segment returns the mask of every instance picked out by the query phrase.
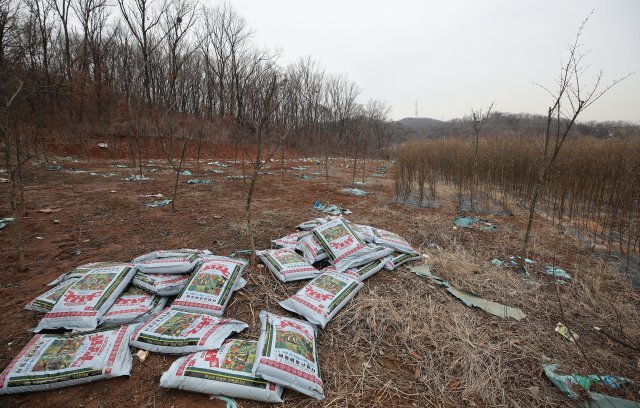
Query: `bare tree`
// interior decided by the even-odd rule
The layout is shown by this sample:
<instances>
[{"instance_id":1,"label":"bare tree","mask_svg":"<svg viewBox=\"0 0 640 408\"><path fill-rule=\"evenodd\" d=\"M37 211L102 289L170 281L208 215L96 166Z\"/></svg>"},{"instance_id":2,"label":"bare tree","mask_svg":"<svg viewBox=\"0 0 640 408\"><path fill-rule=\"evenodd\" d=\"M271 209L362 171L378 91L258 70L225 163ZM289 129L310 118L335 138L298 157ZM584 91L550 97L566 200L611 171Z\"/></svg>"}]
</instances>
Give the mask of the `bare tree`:
<instances>
[{"instance_id":1,"label":"bare tree","mask_svg":"<svg viewBox=\"0 0 640 408\"><path fill-rule=\"evenodd\" d=\"M573 42L568 48L568 61L561 63L559 76L556 84L557 88L553 90L538 84L543 89L552 97L552 104L548 107L542 159L529 203L529 211L527 227L524 240L524 254L528 252L534 215L537 202L548 175L560 152L563 145L580 114L599 99L614 86L631 75L632 73L615 80L606 86L602 88L602 70L597 74L592 84L585 85L584 76L585 70L583 59L587 54L582 51L582 46L580 42L583 31L591 15L591 13L580 25Z\"/></svg>"},{"instance_id":2,"label":"bare tree","mask_svg":"<svg viewBox=\"0 0 640 408\"><path fill-rule=\"evenodd\" d=\"M478 174L479 150L479 135L489 117L494 104L494 102L492 102L486 111L486 113L482 107L478 109L471 108L471 113L468 119L470 120L472 129L474 134L474 159L472 172L473 174L473 181L470 186L470 197L471 211L475 210L475 202L476 190L479 178Z\"/></svg>"}]
</instances>

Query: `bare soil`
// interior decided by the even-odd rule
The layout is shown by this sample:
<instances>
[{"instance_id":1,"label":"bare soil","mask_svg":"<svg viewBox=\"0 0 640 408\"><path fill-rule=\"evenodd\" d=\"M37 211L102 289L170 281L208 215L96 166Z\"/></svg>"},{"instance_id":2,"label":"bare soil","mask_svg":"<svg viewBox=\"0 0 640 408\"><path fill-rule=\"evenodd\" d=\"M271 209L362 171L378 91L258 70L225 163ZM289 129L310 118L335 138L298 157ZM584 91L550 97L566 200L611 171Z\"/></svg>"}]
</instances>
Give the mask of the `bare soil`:
<instances>
[{"instance_id":1,"label":"bare soil","mask_svg":"<svg viewBox=\"0 0 640 408\"><path fill-rule=\"evenodd\" d=\"M490 258L519 254L524 233L526 213L512 205L514 216L486 216L498 225L497 231L485 232L456 229L452 223L458 203L446 186L439 187L437 209L395 204L391 170L385 177L369 177L378 163L367 163L366 184L354 186L372 193L359 198L340 191L353 186L348 161L334 160L329 190L322 175L306 181L298 176L325 170L314 161L288 163L283 176L278 162L270 164L259 178L253 210L258 248L269 248L270 240L292 232L298 223L322 215L312 208L316 199L352 209L350 220L391 230L407 238L417 249L428 254L431 270L457 287L473 291L489 299L522 309L528 315L523 321L504 320L465 306L438 287L410 273L406 267L378 273L367 281L362 291L319 335L319 355L327 399L318 402L292 391L285 391L285 406L565 406L568 400L546 379L541 364L544 357L560 365L564 373L622 375L636 382L618 391L605 391L630 399L640 399L640 352L611 341L594 331L593 326L603 327L634 345L640 344L640 297L628 280L608 264L540 219L536 223L530 257L540 262L551 262L567 270L574 278L568 285L556 286L552 278L535 269L531 271L538 285L528 285L515 272L490 265ZM175 175L161 159L152 163L157 172L146 173L152 180L137 182L123 181L134 172L130 168L112 167L114 161L63 161L63 171L49 171L46 164L31 167L24 173L26 216L20 223L29 270L19 274L14 243L15 223L0 231L0 368L4 368L33 335L28 330L36 325L40 316L23 308L26 303L45 290L45 285L72 267L92 261L127 261L151 250L177 248L202 248L224 256L248 247L244 211L247 182L225 176L243 174L240 162L226 168L207 163L214 159L201 159L199 168L193 160L184 166L194 174L180 177L175 213L170 206L150 209L143 204L158 199L142 196L160 193L170 199ZM224 406L205 395L159 388L159 377L177 357L151 353L144 364L135 358L131 376L52 391L0 397L0 407L42 406L45 400L48 407L205 407ZM266 269L256 265L247 270L248 287L235 293L225 315L247 322L251 326L239 337L256 339L259 333L259 310L288 314L276 303L294 293L303 283L280 284ZM555 324L562 321L581 336L577 347L554 333ZM210 185L186 185L186 179L213 179ZM0 205L0 216L11 216L6 198ZM9 184L0 184L0 194L7 197ZM309 166L303 172L289 168L296 165ZM37 211L46 208L61 210L48 214ZM260 405L238 400L241 407ZM212 173L211 169L224 170L224 174ZM73 174L72 169L87 171Z\"/></svg>"}]
</instances>

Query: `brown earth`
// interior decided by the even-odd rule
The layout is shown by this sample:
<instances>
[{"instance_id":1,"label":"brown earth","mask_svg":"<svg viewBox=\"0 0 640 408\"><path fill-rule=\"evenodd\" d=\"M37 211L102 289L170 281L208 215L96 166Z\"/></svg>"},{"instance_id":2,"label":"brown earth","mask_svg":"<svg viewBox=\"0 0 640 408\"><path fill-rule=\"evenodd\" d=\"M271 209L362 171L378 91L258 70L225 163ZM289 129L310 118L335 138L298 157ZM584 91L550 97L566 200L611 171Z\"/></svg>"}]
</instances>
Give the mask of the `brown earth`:
<instances>
[{"instance_id":1,"label":"brown earth","mask_svg":"<svg viewBox=\"0 0 640 408\"><path fill-rule=\"evenodd\" d=\"M334 160L329 191L322 176L303 181L298 175L324 171L312 161L287 164L309 166L304 172L288 168L283 177L276 163L264 170L276 173L260 176L253 210L258 249L270 247L270 240L294 232L296 224L321 215L311 207L317 198L352 209L350 220L391 230L407 238L416 248L429 255L431 270L457 287L471 290L489 299L522 309L528 315L523 321L503 320L462 304L440 288L410 273L405 267L379 273L368 280L360 293L319 335L319 355L327 399L318 402L292 391L285 391L285 406L565 406L569 400L544 377L541 360L544 356L559 364L564 373L621 375L640 383L640 352L611 341L592 330L593 325L603 327L632 343L640 345L640 297L625 277L541 219L537 221L530 257L541 262L554 262L574 276L570 284L556 287L551 278L534 269L532 274L538 285L528 285L513 271L490 265L490 258L514 255L520 250L526 218L522 210L513 207L514 217L484 216L499 225L493 233L456 229L452 223L457 205L447 185L439 188L441 206L433 210L395 204L392 176L370 177L375 163L367 163L367 185L357 187L373 193L359 198L340 191L353 186L347 161ZM176 207L146 208L143 203L158 200L141 196L161 193L170 198L175 175L162 160L152 163L161 171L147 174L153 179L139 183L121 180L132 173L128 168L111 167L112 162L61 162L64 171L48 171L46 165L32 166L24 173L26 215L21 224L28 270L19 274L14 243L15 223L0 231L0 326L0 368L4 368L33 335L26 330L35 326L41 316L23 308L26 303L45 290L44 285L74 266L93 261L126 261L155 249L202 248L224 256L248 246L244 219L245 185L241 179L226 179L226 175L241 175L242 165L233 163L228 169L207 164L210 160L201 160L199 173L193 161L184 166L195 174L181 177ZM38 406L59 407L180 407L221 406L205 395L158 388L159 377L176 358L152 353L143 364L135 358L131 376L51 391L0 397L0 407ZM303 283L280 284L264 267L252 266L245 273L249 286L235 294L225 315L247 322L250 326L240 337L256 339L259 333L259 310L288 314L276 303L294 293ZM555 324L562 321L581 336L577 347L554 333ZM610 393L640 400L639 386L631 385ZM212 178L212 185L185 185L189 178ZM73 168L99 173L117 173L112 177L68 172ZM6 199L0 205L0 216L11 216ZM50 214L36 212L44 207L61 210ZM0 192L6 197L9 184L0 184ZM241 406L257 406L251 402L238 400ZM209 169L222 169L226 174L215 174Z\"/></svg>"}]
</instances>

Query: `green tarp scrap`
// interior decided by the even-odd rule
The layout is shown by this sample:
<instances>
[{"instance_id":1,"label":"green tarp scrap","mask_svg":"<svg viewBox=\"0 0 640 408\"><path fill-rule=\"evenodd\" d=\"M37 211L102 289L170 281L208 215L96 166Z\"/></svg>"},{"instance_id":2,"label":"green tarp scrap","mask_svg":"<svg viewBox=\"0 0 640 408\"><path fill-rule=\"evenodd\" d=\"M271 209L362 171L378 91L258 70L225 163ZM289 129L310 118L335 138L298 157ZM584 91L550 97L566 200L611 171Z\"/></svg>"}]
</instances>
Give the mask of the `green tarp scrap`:
<instances>
[{"instance_id":1,"label":"green tarp scrap","mask_svg":"<svg viewBox=\"0 0 640 408\"><path fill-rule=\"evenodd\" d=\"M476 294L466 290L453 287L445 280L435 275L431 274L430 269L426 264L421 266L411 267L410 271L423 278L427 278L445 288L451 294L463 302L466 306L479 308L490 314L503 318L512 318L518 321L526 317L525 313L519 308L514 308L495 302L483 298Z\"/></svg>"},{"instance_id":2,"label":"green tarp scrap","mask_svg":"<svg viewBox=\"0 0 640 408\"><path fill-rule=\"evenodd\" d=\"M187 175L192 175L192 171L191 173L189 170L185 170L181 172L182 175L189 176Z\"/></svg>"},{"instance_id":3,"label":"green tarp scrap","mask_svg":"<svg viewBox=\"0 0 640 408\"><path fill-rule=\"evenodd\" d=\"M346 189L342 189L342 192L357 196L364 196L368 194L366 191L356 188L344 188Z\"/></svg>"},{"instance_id":4,"label":"green tarp scrap","mask_svg":"<svg viewBox=\"0 0 640 408\"><path fill-rule=\"evenodd\" d=\"M0 229L1 229L5 228L8 224L14 221L14 218L0 218Z\"/></svg>"},{"instance_id":5,"label":"green tarp scrap","mask_svg":"<svg viewBox=\"0 0 640 408\"><path fill-rule=\"evenodd\" d=\"M130 175L132 176L122 179L125 181L132 181L130 182L141 181L150 180L150 178L145 176L135 175Z\"/></svg>"},{"instance_id":6,"label":"green tarp scrap","mask_svg":"<svg viewBox=\"0 0 640 408\"><path fill-rule=\"evenodd\" d=\"M167 199L163 200L145 203L145 206L152 208L165 206L171 203L172 201L172 199Z\"/></svg>"},{"instance_id":7,"label":"green tarp scrap","mask_svg":"<svg viewBox=\"0 0 640 408\"><path fill-rule=\"evenodd\" d=\"M474 229L482 231L492 230L498 228L493 224L485 219L477 217L470 217L458 216L454 218L453 223L457 226L463 228L467 228Z\"/></svg>"},{"instance_id":8,"label":"green tarp scrap","mask_svg":"<svg viewBox=\"0 0 640 408\"><path fill-rule=\"evenodd\" d=\"M47 165L47 170L50 171L59 171L63 170L63 167L60 165L49 165L48 167Z\"/></svg>"},{"instance_id":9,"label":"green tarp scrap","mask_svg":"<svg viewBox=\"0 0 640 408\"><path fill-rule=\"evenodd\" d=\"M570 275L564 270L558 267L553 266L548 264L545 268L545 273L559 279L570 280L572 279Z\"/></svg>"},{"instance_id":10,"label":"green tarp scrap","mask_svg":"<svg viewBox=\"0 0 640 408\"><path fill-rule=\"evenodd\" d=\"M590 387L595 384L599 384L611 389L619 389L621 385L634 382L624 377L615 377L611 375L604 375L600 376L593 374L585 376L577 375L573 374L563 375L556 373L558 366L557 364L544 364L543 368L547 376L557 388L572 400L580 400L580 395L576 391L581 388L588 393L592 400L582 404L585 408L598 407L605 407L626 408L631 407L636 408L640 408L639 404L635 402L605 395L593 392L590 392ZM612 402L615 405L607 405Z\"/></svg>"},{"instance_id":11,"label":"green tarp scrap","mask_svg":"<svg viewBox=\"0 0 640 408\"><path fill-rule=\"evenodd\" d=\"M588 393L592 399L592 401L585 404L585 408L640 408L640 403L633 401L605 395L597 393Z\"/></svg>"},{"instance_id":12,"label":"green tarp scrap","mask_svg":"<svg viewBox=\"0 0 640 408\"><path fill-rule=\"evenodd\" d=\"M528 271L528 266L537 263L532 260L527 258L523 258L519 256L511 256L505 259L493 258L490 263L495 266L502 267L510 268L515 270L518 275L522 276L524 282L528 284L538 284L531 276Z\"/></svg>"},{"instance_id":13,"label":"green tarp scrap","mask_svg":"<svg viewBox=\"0 0 640 408\"><path fill-rule=\"evenodd\" d=\"M185 183L190 184L211 184L213 180L209 179L190 179Z\"/></svg>"}]
</instances>

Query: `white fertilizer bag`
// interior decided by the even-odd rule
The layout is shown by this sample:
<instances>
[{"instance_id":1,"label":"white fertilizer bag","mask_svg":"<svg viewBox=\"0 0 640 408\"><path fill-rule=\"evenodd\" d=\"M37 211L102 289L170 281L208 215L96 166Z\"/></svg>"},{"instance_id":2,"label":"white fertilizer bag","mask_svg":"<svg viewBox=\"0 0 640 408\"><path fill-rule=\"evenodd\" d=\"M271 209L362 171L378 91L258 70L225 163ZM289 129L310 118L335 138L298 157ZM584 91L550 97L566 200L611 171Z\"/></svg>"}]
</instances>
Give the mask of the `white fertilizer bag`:
<instances>
[{"instance_id":1,"label":"white fertilizer bag","mask_svg":"<svg viewBox=\"0 0 640 408\"><path fill-rule=\"evenodd\" d=\"M210 256L197 267L176 299L172 303L172 308L188 311L207 313L217 316L222 315L231 297L233 291L239 289L239 284L238 280L248 264L246 260L223 257Z\"/></svg>"},{"instance_id":2,"label":"white fertilizer bag","mask_svg":"<svg viewBox=\"0 0 640 408\"><path fill-rule=\"evenodd\" d=\"M100 321L98 325L119 325L127 323L139 323L147 320L153 315L164 309L167 302L167 298L156 295L134 286L129 286L116 300L112 307L105 314Z\"/></svg>"},{"instance_id":3,"label":"white fertilizer bag","mask_svg":"<svg viewBox=\"0 0 640 408\"><path fill-rule=\"evenodd\" d=\"M370 227L364 225L352 223L347 221L347 225L349 225L353 231L363 242L367 242L369 243L374 242L374 237L371 232Z\"/></svg>"},{"instance_id":4,"label":"white fertilizer bag","mask_svg":"<svg viewBox=\"0 0 640 408\"><path fill-rule=\"evenodd\" d=\"M405 253L410 254L418 254L405 239L394 233L379 228L367 227L368 233L373 236L373 242L392 248L396 251Z\"/></svg>"},{"instance_id":5,"label":"white fertilizer bag","mask_svg":"<svg viewBox=\"0 0 640 408\"><path fill-rule=\"evenodd\" d=\"M324 328L329 321L349 302L362 287L363 285L358 279L347 275L335 272L328 271L315 278L303 287L294 295L279 304L284 308L305 317L308 321Z\"/></svg>"},{"instance_id":6,"label":"white fertilizer bag","mask_svg":"<svg viewBox=\"0 0 640 408\"><path fill-rule=\"evenodd\" d=\"M49 312L70 286L73 285L78 278L69 278L59 283L54 287L50 289L46 292L40 295L27 304L25 305L25 309L45 313Z\"/></svg>"},{"instance_id":7,"label":"white fertilizer bag","mask_svg":"<svg viewBox=\"0 0 640 408\"><path fill-rule=\"evenodd\" d=\"M321 272L316 269L303 258L292 250L282 249L258 251L256 253L259 258L280 281L285 282L312 278L318 276Z\"/></svg>"},{"instance_id":8,"label":"white fertilizer bag","mask_svg":"<svg viewBox=\"0 0 640 408\"><path fill-rule=\"evenodd\" d=\"M387 258L384 267L384 269L388 270L392 270L405 263L411 261L421 259L421 255L416 253L410 254L399 252L396 251L392 253L390 257Z\"/></svg>"},{"instance_id":9,"label":"white fertilizer bag","mask_svg":"<svg viewBox=\"0 0 640 408\"><path fill-rule=\"evenodd\" d=\"M301 232L296 232L277 239L271 241L272 245L272 248L277 249L295 249L298 240L302 234Z\"/></svg>"},{"instance_id":10,"label":"white fertilizer bag","mask_svg":"<svg viewBox=\"0 0 640 408\"><path fill-rule=\"evenodd\" d=\"M162 376L160 380L160 386L164 388L172 388L214 395L223 395L229 397L271 403L280 403L283 390L281 386L256 377L252 373L256 353L257 341L235 339L225 341L223 345L217 350L202 351L178 358Z\"/></svg>"},{"instance_id":11,"label":"white fertilizer bag","mask_svg":"<svg viewBox=\"0 0 640 408\"><path fill-rule=\"evenodd\" d=\"M175 296L182 290L185 284L189 279L189 275L179 274L148 274L140 272L137 272L131 283L136 286L151 292L160 296Z\"/></svg>"},{"instance_id":12,"label":"white fertilizer bag","mask_svg":"<svg viewBox=\"0 0 640 408\"><path fill-rule=\"evenodd\" d=\"M296 226L297 229L305 231L309 231L327 222L327 219L323 218L316 218L309 221L305 222L304 222Z\"/></svg>"},{"instance_id":13,"label":"white fertilizer bag","mask_svg":"<svg viewBox=\"0 0 640 408\"><path fill-rule=\"evenodd\" d=\"M186 354L199 351L216 349L220 347L226 338L232 334L243 330L249 326L241 321L216 317L206 314L185 312L171 308L167 308L149 321L142 324L130 338L130 345L142 349L165 354Z\"/></svg>"},{"instance_id":14,"label":"white fertilizer bag","mask_svg":"<svg viewBox=\"0 0 640 408\"><path fill-rule=\"evenodd\" d=\"M304 258L311 264L315 263L328 258L327 252L316 238L313 233L307 232L302 235L294 248L302 252Z\"/></svg>"},{"instance_id":15,"label":"white fertilizer bag","mask_svg":"<svg viewBox=\"0 0 640 408\"><path fill-rule=\"evenodd\" d=\"M342 272L350 268L365 264L385 256L384 251L367 246L351 229L343 219L336 219L313 229L313 233L327 252L330 260L337 272Z\"/></svg>"},{"instance_id":16,"label":"white fertilizer bag","mask_svg":"<svg viewBox=\"0 0 640 408\"><path fill-rule=\"evenodd\" d=\"M255 362L252 371L253 375L294 390L319 400L324 399L323 384L321 379L316 346L316 327L308 322L291 318L278 316L262 310L260 314L261 326L261 332L258 342Z\"/></svg>"},{"instance_id":17,"label":"white fertilizer bag","mask_svg":"<svg viewBox=\"0 0 640 408\"><path fill-rule=\"evenodd\" d=\"M158 273L173 274L188 273L196 266L200 259L202 252L198 250L188 249L180 249L178 250L165 250L152 252L135 258L132 262L139 270L145 273Z\"/></svg>"},{"instance_id":18,"label":"white fertilizer bag","mask_svg":"<svg viewBox=\"0 0 640 408\"><path fill-rule=\"evenodd\" d=\"M129 264L120 264L122 265L92 269L68 288L52 309L42 319L34 331L38 332L44 329L53 329L62 328L84 330L92 330L96 328L101 318L105 314L128 285L137 271Z\"/></svg>"},{"instance_id":19,"label":"white fertilizer bag","mask_svg":"<svg viewBox=\"0 0 640 408\"><path fill-rule=\"evenodd\" d=\"M374 261L367 264L345 270L342 274L355 278L362 282L378 272L383 269L385 265L390 259L388 256L387 257L380 259ZM328 266L321 271L324 272L335 272L335 268L332 266Z\"/></svg>"},{"instance_id":20,"label":"white fertilizer bag","mask_svg":"<svg viewBox=\"0 0 640 408\"><path fill-rule=\"evenodd\" d=\"M0 395L53 389L131 374L132 359L127 340L135 327L126 325L116 328L98 330L91 332L64 335L54 334L36 334L0 375ZM46 406L46 400L41 403Z\"/></svg>"},{"instance_id":21,"label":"white fertilizer bag","mask_svg":"<svg viewBox=\"0 0 640 408\"><path fill-rule=\"evenodd\" d=\"M112 266L127 265L126 263L116 262L95 262L91 263L88 263L75 268L72 270L61 275L53 281L46 286L55 286L60 283L69 279L77 279L82 277L88 272L93 269Z\"/></svg>"}]
</instances>

